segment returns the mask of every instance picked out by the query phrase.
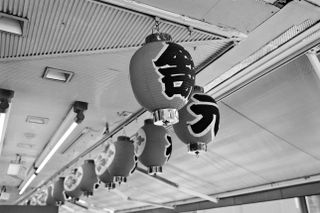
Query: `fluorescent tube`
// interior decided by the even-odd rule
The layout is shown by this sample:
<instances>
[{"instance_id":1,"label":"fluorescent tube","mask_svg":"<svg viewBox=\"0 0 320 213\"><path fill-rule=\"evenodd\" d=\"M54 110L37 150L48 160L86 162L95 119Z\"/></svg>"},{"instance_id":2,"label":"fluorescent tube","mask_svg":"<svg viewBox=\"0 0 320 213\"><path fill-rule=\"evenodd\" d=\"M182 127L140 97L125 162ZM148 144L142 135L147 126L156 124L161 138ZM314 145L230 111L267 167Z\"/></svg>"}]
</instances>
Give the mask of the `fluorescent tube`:
<instances>
[{"instance_id":1,"label":"fluorescent tube","mask_svg":"<svg viewBox=\"0 0 320 213\"><path fill-rule=\"evenodd\" d=\"M6 113L0 113L0 155L1 155L3 144L3 142L5 130L6 126L5 128Z\"/></svg>"},{"instance_id":2,"label":"fluorescent tube","mask_svg":"<svg viewBox=\"0 0 320 213\"><path fill-rule=\"evenodd\" d=\"M79 123L73 122L67 130L58 141L53 148L52 148L48 154L38 167L36 171L37 174L40 173L40 172L52 157L61 146L68 137L78 125L78 124Z\"/></svg>"},{"instance_id":3,"label":"fluorescent tube","mask_svg":"<svg viewBox=\"0 0 320 213\"><path fill-rule=\"evenodd\" d=\"M36 177L37 175L36 174L32 174L32 175L26 183L21 190L20 189L19 195L23 194L24 192L31 183Z\"/></svg>"}]
</instances>

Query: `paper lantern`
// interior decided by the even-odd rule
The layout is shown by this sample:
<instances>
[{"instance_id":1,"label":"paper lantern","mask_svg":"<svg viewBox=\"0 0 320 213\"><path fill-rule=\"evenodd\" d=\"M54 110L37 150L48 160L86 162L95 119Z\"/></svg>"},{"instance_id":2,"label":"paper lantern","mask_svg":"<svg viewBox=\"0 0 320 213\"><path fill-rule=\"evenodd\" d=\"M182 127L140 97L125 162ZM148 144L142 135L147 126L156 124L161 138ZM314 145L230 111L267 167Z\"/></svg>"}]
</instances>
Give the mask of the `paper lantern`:
<instances>
[{"instance_id":1,"label":"paper lantern","mask_svg":"<svg viewBox=\"0 0 320 213\"><path fill-rule=\"evenodd\" d=\"M139 129L134 138L135 153L141 163L148 168L148 173L153 174L162 173L162 167L166 162L170 158L172 150L172 141L170 136L165 128L161 126L157 126L153 124L153 119L148 119L144 121L144 126Z\"/></svg>"},{"instance_id":2,"label":"paper lantern","mask_svg":"<svg viewBox=\"0 0 320 213\"><path fill-rule=\"evenodd\" d=\"M211 142L215 137L219 129L220 115L218 107L216 101L210 96L204 93L202 87L195 86L194 90L188 103L179 111L180 117L180 122L172 126L176 134L180 139L180 140L188 145L188 152L198 154L202 151L207 151L207 144Z\"/></svg>"},{"instance_id":3,"label":"paper lantern","mask_svg":"<svg viewBox=\"0 0 320 213\"><path fill-rule=\"evenodd\" d=\"M79 167L72 172L72 173L65 177L64 183L64 187L66 198L70 198L73 200L79 200L80 197L83 193L80 188L80 183L83 175L83 171L81 167Z\"/></svg>"},{"instance_id":4,"label":"paper lantern","mask_svg":"<svg viewBox=\"0 0 320 213\"><path fill-rule=\"evenodd\" d=\"M47 190L42 190L38 192L36 196L37 197L36 201L37 199L37 204L42 206L46 205L46 201L48 196L48 194Z\"/></svg>"},{"instance_id":5,"label":"paper lantern","mask_svg":"<svg viewBox=\"0 0 320 213\"><path fill-rule=\"evenodd\" d=\"M63 177L59 177L59 179L55 182L53 183L52 188L52 194L53 198L58 205L59 205L63 204L65 200L64 187L63 183L64 183L65 178Z\"/></svg>"},{"instance_id":6,"label":"paper lantern","mask_svg":"<svg viewBox=\"0 0 320 213\"><path fill-rule=\"evenodd\" d=\"M107 147L107 151L109 156L108 162L109 166L108 165L108 170L111 176L113 176L113 181L117 183L126 182L127 178L134 170L136 165L135 163L134 146L132 142L129 137L123 136L119 136L116 142L114 143L110 143L108 149Z\"/></svg>"},{"instance_id":7,"label":"paper lantern","mask_svg":"<svg viewBox=\"0 0 320 213\"><path fill-rule=\"evenodd\" d=\"M74 174L72 174L66 177L64 183L64 187L66 195L71 197L77 200L83 194L87 196L92 195L93 195L93 190L95 185L98 181L98 180L95 173L95 169L94 160L85 160L83 165L82 166L77 168Z\"/></svg>"},{"instance_id":8,"label":"paper lantern","mask_svg":"<svg viewBox=\"0 0 320 213\"><path fill-rule=\"evenodd\" d=\"M195 82L195 74L193 61L189 53L181 46L172 42L171 41L171 36L163 33L150 34L146 39L146 44L136 51L130 62L130 77L132 89L137 100L144 108L153 113L154 119L154 123L157 125L170 125L179 122L178 110L184 106L188 100Z\"/></svg>"},{"instance_id":9,"label":"paper lantern","mask_svg":"<svg viewBox=\"0 0 320 213\"><path fill-rule=\"evenodd\" d=\"M80 185L81 190L83 191L85 196L93 195L93 191L95 187L95 183L96 185L98 181L96 174L95 173L95 167L94 160L90 160L92 159L88 160L85 160L83 166L82 164L83 174L82 179Z\"/></svg>"},{"instance_id":10,"label":"paper lantern","mask_svg":"<svg viewBox=\"0 0 320 213\"><path fill-rule=\"evenodd\" d=\"M38 203L37 197L35 194L32 198L31 196L30 203L30 205L34 206L39 204Z\"/></svg>"},{"instance_id":11,"label":"paper lantern","mask_svg":"<svg viewBox=\"0 0 320 213\"><path fill-rule=\"evenodd\" d=\"M112 162L115 151L115 146L112 144L108 144L105 148L103 152L101 152L95 160L95 166L96 164L95 171L95 172L98 178L101 182L105 183L105 186L109 189L113 189L115 188L115 184L113 181L113 176L109 173L108 168Z\"/></svg>"},{"instance_id":12,"label":"paper lantern","mask_svg":"<svg viewBox=\"0 0 320 213\"><path fill-rule=\"evenodd\" d=\"M46 205L54 206L57 205L57 204L53 197L53 185L50 185L47 189L47 195L45 203L46 201Z\"/></svg>"},{"instance_id":13,"label":"paper lantern","mask_svg":"<svg viewBox=\"0 0 320 213\"><path fill-rule=\"evenodd\" d=\"M64 177L59 177L59 179L50 186L52 189L52 197L54 201L57 205L59 205L63 204L66 198L65 197L63 183L65 179Z\"/></svg>"}]
</instances>

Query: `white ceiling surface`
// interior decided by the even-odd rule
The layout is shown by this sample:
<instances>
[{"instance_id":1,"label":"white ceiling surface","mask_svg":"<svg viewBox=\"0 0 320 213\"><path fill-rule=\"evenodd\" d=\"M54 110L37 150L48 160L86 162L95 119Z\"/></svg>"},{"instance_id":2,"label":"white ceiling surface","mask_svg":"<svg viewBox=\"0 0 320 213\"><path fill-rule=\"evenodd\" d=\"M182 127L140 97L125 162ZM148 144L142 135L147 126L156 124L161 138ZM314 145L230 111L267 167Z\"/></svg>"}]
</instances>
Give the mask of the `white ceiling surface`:
<instances>
[{"instance_id":1,"label":"white ceiling surface","mask_svg":"<svg viewBox=\"0 0 320 213\"><path fill-rule=\"evenodd\" d=\"M183 15L190 17L219 26L223 27L236 29L244 33L249 33L262 23L269 18L274 14L280 10L276 7L270 4L268 4L260 0L184 0L182 5L180 0L164 0L160 1L154 0L135 0L138 2L153 6L168 11Z\"/></svg>"},{"instance_id":2,"label":"white ceiling surface","mask_svg":"<svg viewBox=\"0 0 320 213\"><path fill-rule=\"evenodd\" d=\"M130 59L136 49L119 51L115 53L60 57L48 57L29 60L12 60L1 63L0 82L1 87L14 90L15 96L12 102L12 109L6 137L5 146L1 160L2 167L1 174L1 185L17 186L22 181L7 176L6 173L9 162L15 159L16 153L22 154L24 165L29 168L60 124L74 101L85 101L89 103L89 110L85 112L86 118L74 134L70 138L76 138L82 130L88 127L92 130L92 135L76 142L65 155L57 155L54 159L59 159L66 163L97 141L103 130L107 120L112 128L124 119L118 117L117 112L125 111L136 112L140 107L135 100L129 82L128 68ZM185 43L185 47L193 56L195 65L199 65L214 52L225 47L225 43L215 40L203 43ZM74 76L70 83L63 83L41 79L46 66L58 68L74 72ZM50 163L31 185L38 185L39 181L47 178L64 165L53 159ZM49 122L44 125L26 123L27 115L48 118ZM65 143L71 144L71 139Z\"/></svg>"},{"instance_id":3,"label":"white ceiling surface","mask_svg":"<svg viewBox=\"0 0 320 213\"><path fill-rule=\"evenodd\" d=\"M150 17L131 12L105 4L93 1L64 1L60 0L50 1L41 1L35 0L21 1L1 0L0 5L0 11L27 18L29 22L29 28L26 36L20 37L0 32L0 54L1 60L0 87L15 90L15 96L12 102L12 109L6 137L4 150L0 159L1 171L1 185L13 186L17 187L22 181L5 175L10 161L15 159L17 153L22 155L22 162L31 174L32 170L32 165L52 136L75 100L89 102L89 109L86 113L86 119L66 143L70 144L86 127L91 130L90 134L80 140L64 154L58 153L30 186L35 186L49 177L58 169L68 162L95 142L101 135L107 121L112 127L124 119L117 116L117 112L125 111L136 112L140 107L135 100L129 84L128 68L130 59L135 50L144 42L144 38L151 32L154 20ZM181 42L192 55L196 66L200 64L212 55L218 53L230 44L230 40L221 39L215 35L195 30L190 34L189 28L166 22L161 22L160 29L164 32L170 33L175 41ZM46 81L41 78L44 68L48 66L74 72L75 74L70 83L63 84L58 82ZM49 118L48 123L44 125L32 124L26 122L27 115Z\"/></svg>"},{"instance_id":4,"label":"white ceiling surface","mask_svg":"<svg viewBox=\"0 0 320 213\"><path fill-rule=\"evenodd\" d=\"M318 143L319 133L317 129L320 123L319 97L320 83L305 56L262 78L220 102L221 120L220 130L214 143L210 144L208 152L197 157L187 154L185 145L173 136L173 152L170 160L164 167L164 172L162 176L184 187L208 194L212 194L290 179L320 173L320 144ZM136 171L128 180L126 184L120 186L119 190L134 198L162 203L166 203L175 200L181 200L190 197L163 184L146 178ZM144 205L136 202L125 202L117 195L104 189L98 189L93 197L81 198L97 208L127 209ZM61 207L61 212L65 212Z\"/></svg>"},{"instance_id":5,"label":"white ceiling surface","mask_svg":"<svg viewBox=\"0 0 320 213\"><path fill-rule=\"evenodd\" d=\"M90 141L79 141L65 154L57 154L31 186L37 185L48 178L60 168L88 147L92 145L101 134L107 121L113 125L121 119L116 114L120 111L136 112L140 107L135 100L129 83L128 70L129 61L137 46L141 45L146 34L150 32L153 22L151 18L135 17L131 14L100 4L82 1L75 8L76 1L14 1L2 0L0 4L2 12L12 11L15 15L30 15L32 33L25 38L20 38L1 33L0 46L1 59L0 66L0 87L15 90L4 150L0 159L0 185L10 185L15 187L21 182L5 175L9 161L15 159L17 153L21 153L25 167L30 167L61 122L75 100L86 101L90 104L85 120L66 143L70 143L84 128L89 127L94 130ZM220 102L221 118L221 126L215 143L209 146L209 152L197 158L186 153L186 147L174 136L173 156L165 167L163 176L185 187L208 194L212 194L319 173L320 148L317 142L319 135L316 127L319 123L319 85L306 58L301 58L278 71L263 78ZM207 21L219 25L233 27L244 32L251 31L259 26L278 9L261 1L209 1L202 1L186 1L182 4L175 1L138 1L161 8ZM136 172L129 178L128 183L118 188L128 195L138 199L164 203L191 197L167 186L153 181ZM229 40L220 39L207 33L197 32L190 37L185 27L169 26L161 28L177 36L193 57L197 65L229 44ZM137 202L124 202L119 196L100 187L93 197L85 198L93 208L127 209L145 205ZM69 84L43 80L41 77L46 65L75 72L75 76ZM48 124L41 126L24 122L27 115L41 116L49 119ZM243 50L247 44L250 47L240 58L255 50L248 42L241 45ZM81 56L41 56L55 54L76 54L83 52ZM111 29L105 26L132 26L133 33L125 27ZM19 143L31 144L32 148L23 148ZM106 13L115 17L123 17L118 19L105 18ZM73 207L78 213L87 211ZM221 57L222 61L233 59L228 57ZM59 212L69 212L61 207ZM74 8L75 12L71 13L70 8ZM110 33L98 30L102 28ZM95 24L89 24L91 19ZM217 72L227 71L222 69ZM67 28L61 29L61 25Z\"/></svg>"}]
</instances>

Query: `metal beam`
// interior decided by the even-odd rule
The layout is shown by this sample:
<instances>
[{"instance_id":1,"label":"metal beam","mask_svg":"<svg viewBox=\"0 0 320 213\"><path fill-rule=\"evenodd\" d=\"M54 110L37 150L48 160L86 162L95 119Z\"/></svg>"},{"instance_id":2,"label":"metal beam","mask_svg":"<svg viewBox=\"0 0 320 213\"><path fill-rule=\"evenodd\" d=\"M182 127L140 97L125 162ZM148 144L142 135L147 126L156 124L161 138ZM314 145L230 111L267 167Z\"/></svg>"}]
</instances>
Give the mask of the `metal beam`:
<instances>
[{"instance_id":1,"label":"metal beam","mask_svg":"<svg viewBox=\"0 0 320 213\"><path fill-rule=\"evenodd\" d=\"M138 172L146 177L150 178L153 180L166 184L166 185L176 189L179 191L192 196L201 198L202 199L207 200L211 202L216 203L218 202L218 199L215 197L204 194L184 187L176 183L162 177L157 176L149 175L146 170L143 169L138 167L136 170Z\"/></svg>"},{"instance_id":2,"label":"metal beam","mask_svg":"<svg viewBox=\"0 0 320 213\"><path fill-rule=\"evenodd\" d=\"M309 213L307 205L306 199L303 195L303 197L299 197L298 199L299 203L299 207L301 211L301 213Z\"/></svg>"},{"instance_id":3,"label":"metal beam","mask_svg":"<svg viewBox=\"0 0 320 213\"><path fill-rule=\"evenodd\" d=\"M306 53L306 55L314 70L317 75L318 79L320 79L320 64L319 60L317 56L317 53L312 51L310 51Z\"/></svg>"},{"instance_id":4,"label":"metal beam","mask_svg":"<svg viewBox=\"0 0 320 213\"><path fill-rule=\"evenodd\" d=\"M144 210L134 209L135 213L169 213L186 212L200 210L218 208L232 206L248 204L260 202L263 202L275 200L285 199L297 197L301 197L318 194L320 193L320 181L318 182L310 183L306 184L275 189L263 191L241 195L229 197L221 198L218 203L214 203L207 201L202 201L191 203L179 205L178 204L174 210L165 209L161 208ZM115 213L133 212L129 210L120 210Z\"/></svg>"},{"instance_id":5,"label":"metal beam","mask_svg":"<svg viewBox=\"0 0 320 213\"><path fill-rule=\"evenodd\" d=\"M152 17L157 17L165 21L188 27L191 27L198 30L212 34L222 38L232 38L239 41L245 39L247 35L237 30L230 28L225 27L221 27L211 24L192 18L182 15L174 13L145 4L131 0L90 0L92 1L110 5L119 8L136 13L141 14Z\"/></svg>"}]
</instances>

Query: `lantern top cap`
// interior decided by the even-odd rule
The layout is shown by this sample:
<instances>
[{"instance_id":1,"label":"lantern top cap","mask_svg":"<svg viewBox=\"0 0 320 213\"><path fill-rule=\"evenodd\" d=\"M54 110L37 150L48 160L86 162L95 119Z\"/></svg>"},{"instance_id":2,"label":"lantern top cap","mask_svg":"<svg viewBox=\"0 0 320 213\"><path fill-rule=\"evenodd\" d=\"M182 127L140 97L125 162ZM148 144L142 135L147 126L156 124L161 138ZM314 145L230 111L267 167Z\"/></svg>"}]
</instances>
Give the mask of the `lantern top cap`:
<instances>
[{"instance_id":1,"label":"lantern top cap","mask_svg":"<svg viewBox=\"0 0 320 213\"><path fill-rule=\"evenodd\" d=\"M120 141L130 141L130 138L126 136L118 136L117 140Z\"/></svg>"},{"instance_id":2,"label":"lantern top cap","mask_svg":"<svg viewBox=\"0 0 320 213\"><path fill-rule=\"evenodd\" d=\"M197 92L204 93L204 88L200 86L196 85L193 87L193 93Z\"/></svg>"},{"instance_id":3,"label":"lantern top cap","mask_svg":"<svg viewBox=\"0 0 320 213\"><path fill-rule=\"evenodd\" d=\"M88 159L83 162L85 163L94 163L94 160L92 159Z\"/></svg>"},{"instance_id":4,"label":"lantern top cap","mask_svg":"<svg viewBox=\"0 0 320 213\"><path fill-rule=\"evenodd\" d=\"M154 124L153 119L147 119L143 121L145 122L143 123L148 124Z\"/></svg>"},{"instance_id":5,"label":"lantern top cap","mask_svg":"<svg viewBox=\"0 0 320 213\"><path fill-rule=\"evenodd\" d=\"M165 41L169 42L172 41L172 38L170 34L164 33L155 33L148 35L145 40L146 45L148 43L159 41Z\"/></svg>"}]
</instances>

